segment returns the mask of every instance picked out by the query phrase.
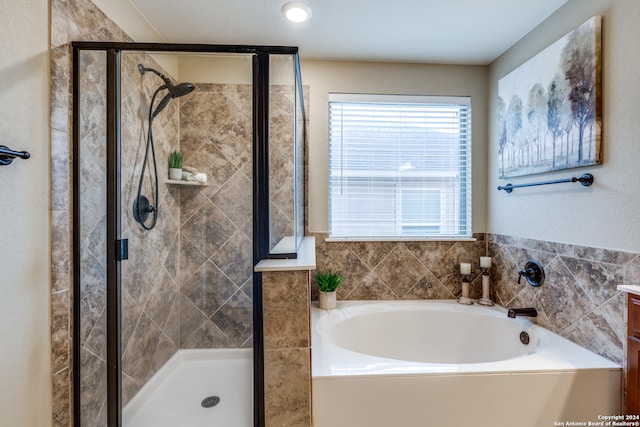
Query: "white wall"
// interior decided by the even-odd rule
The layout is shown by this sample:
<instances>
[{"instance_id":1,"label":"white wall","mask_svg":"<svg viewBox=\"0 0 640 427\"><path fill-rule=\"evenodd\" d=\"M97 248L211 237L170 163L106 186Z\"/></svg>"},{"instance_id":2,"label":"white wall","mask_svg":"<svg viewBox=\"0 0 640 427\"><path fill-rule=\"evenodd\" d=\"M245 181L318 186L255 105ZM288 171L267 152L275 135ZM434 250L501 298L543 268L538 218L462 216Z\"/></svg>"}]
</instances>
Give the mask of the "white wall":
<instances>
[{"instance_id":1,"label":"white wall","mask_svg":"<svg viewBox=\"0 0 640 427\"><path fill-rule=\"evenodd\" d=\"M15 160L10 166L0 166L0 426L51 426L51 414L49 282L50 273L49 178L49 140L48 121L49 111L48 2L44 0L0 0L1 15L0 24L0 144L18 150L28 150L33 157L28 160Z\"/></svg>"},{"instance_id":2,"label":"white wall","mask_svg":"<svg viewBox=\"0 0 640 427\"><path fill-rule=\"evenodd\" d=\"M640 2L636 0L570 0L567 4L493 63L490 69L490 105L488 183L489 191L488 232L612 249L640 252L640 204L638 176L640 169L640 50L637 45L640 40ZM497 120L498 80L593 15L602 15L603 53L603 166L569 170L547 174L509 179L513 184L581 175L588 171L594 175L596 181L592 187L584 188L576 184L560 184L555 186L516 190L511 195L495 189L508 181L498 179Z\"/></svg>"},{"instance_id":3,"label":"white wall","mask_svg":"<svg viewBox=\"0 0 640 427\"><path fill-rule=\"evenodd\" d=\"M332 92L353 93L405 94L433 95L471 96L472 102L473 162L472 166L473 186L473 231L482 232L486 231L486 200L487 126L487 88L488 68L484 66L457 66L437 65L301 60L301 73L303 85L309 85L310 101L306 106L309 117L309 163L308 180L309 232L326 232L328 228L328 94Z\"/></svg>"}]
</instances>

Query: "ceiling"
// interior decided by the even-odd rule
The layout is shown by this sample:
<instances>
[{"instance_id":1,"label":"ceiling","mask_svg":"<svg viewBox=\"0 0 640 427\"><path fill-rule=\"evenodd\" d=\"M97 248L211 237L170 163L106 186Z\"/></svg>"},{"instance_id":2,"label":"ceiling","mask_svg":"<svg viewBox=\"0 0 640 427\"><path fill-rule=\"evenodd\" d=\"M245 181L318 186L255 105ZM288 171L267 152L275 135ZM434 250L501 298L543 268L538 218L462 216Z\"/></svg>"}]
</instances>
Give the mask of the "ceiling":
<instances>
[{"instance_id":1,"label":"ceiling","mask_svg":"<svg viewBox=\"0 0 640 427\"><path fill-rule=\"evenodd\" d=\"M292 23L285 20L280 11L285 0L130 0L167 42L298 46L302 59L326 59L464 64L489 64L564 4L566 0L303 0L312 10L311 19L304 23Z\"/></svg>"}]
</instances>

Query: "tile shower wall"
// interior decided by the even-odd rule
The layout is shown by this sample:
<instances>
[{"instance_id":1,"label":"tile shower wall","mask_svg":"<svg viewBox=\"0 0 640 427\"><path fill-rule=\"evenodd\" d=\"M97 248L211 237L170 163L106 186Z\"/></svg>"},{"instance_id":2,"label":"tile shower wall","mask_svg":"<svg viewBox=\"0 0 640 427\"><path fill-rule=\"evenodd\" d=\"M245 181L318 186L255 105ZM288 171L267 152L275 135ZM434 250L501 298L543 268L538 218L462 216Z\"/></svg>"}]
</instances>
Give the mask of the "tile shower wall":
<instances>
[{"instance_id":1,"label":"tile shower wall","mask_svg":"<svg viewBox=\"0 0 640 427\"><path fill-rule=\"evenodd\" d=\"M132 206L136 196L146 145L146 133L149 103L154 92L163 82L150 72L141 77L137 67L139 63L154 68L169 76L148 54L127 52L121 55L122 107L121 121L122 145L121 168L122 190L122 235L129 240L129 259L121 264L122 270L121 294L122 308L122 401L124 406L135 394L179 348L180 315L178 298L179 290L178 275L179 271L180 225L179 190L163 183L168 174L168 154L180 147L180 133L179 110L181 99L174 99L153 122L153 132L159 182L158 220L155 227L147 232L135 220L132 213ZM152 181L147 174L141 194L151 197L154 191ZM103 327L102 331L103 342L107 332ZM153 167L150 159L149 167Z\"/></svg>"},{"instance_id":2,"label":"tile shower wall","mask_svg":"<svg viewBox=\"0 0 640 427\"><path fill-rule=\"evenodd\" d=\"M157 119L154 130L158 153L162 215L154 233L143 233L131 219L131 199L137 185L133 163L123 163L123 232L131 236L130 261L123 264L123 277L133 279L123 282L123 401L127 401L140 387L178 348L251 346L251 240L251 182L246 178L251 175L251 87L216 87L198 84L202 99L191 93L192 105L183 107L191 116L178 113L179 100L174 100ZM52 231L52 340L53 426L72 426L71 317L71 287L70 124L70 40L113 41L133 41L91 2L82 0L52 0L51 4ZM104 292L96 286L83 303L91 317L83 320L82 371L87 375L83 392L82 425L104 425L105 354L104 345ZM124 53L123 58L123 158L140 160L142 124L150 96L158 83L152 75L140 76L137 70L138 63L162 69L147 55ZM177 135L181 127L186 160L209 175L209 186L201 188L166 186L161 181L166 174L166 153L177 146ZM104 265L84 262L86 276L104 277ZM199 237L195 231L208 220L221 226L215 230L205 227ZM86 239L99 247L101 236L88 230ZM102 212L91 225L95 229L105 229ZM219 280L221 290L210 291L203 283ZM139 263L132 259L153 249L154 255ZM90 118L104 116L98 108L86 109ZM207 126L206 114L212 114L217 127ZM105 163L97 157L96 165ZM218 302L203 304L206 299ZM87 175L82 182L91 183Z\"/></svg>"},{"instance_id":3,"label":"tile shower wall","mask_svg":"<svg viewBox=\"0 0 640 427\"><path fill-rule=\"evenodd\" d=\"M180 272L180 348L225 348L252 347L253 237L252 193L252 87L248 85L229 85L196 83L197 90L185 100L181 107L180 122L182 133L181 148L185 156L184 164L208 175L208 186L180 186L181 231Z\"/></svg>"},{"instance_id":4,"label":"tile shower wall","mask_svg":"<svg viewBox=\"0 0 640 427\"><path fill-rule=\"evenodd\" d=\"M71 94L70 75L71 63L69 41L74 40L111 41L133 41L111 21L90 0L51 0L50 5L51 29L51 189L52 245L52 288L51 307L52 319L52 422L53 426L72 426L71 313L72 296L71 291L71 182L70 98ZM98 370L93 370L97 384L104 380L102 376L97 374ZM87 367L87 360L99 360L95 358L88 358L83 361ZM101 408L93 408L94 415Z\"/></svg>"},{"instance_id":5,"label":"tile shower wall","mask_svg":"<svg viewBox=\"0 0 640 427\"><path fill-rule=\"evenodd\" d=\"M122 151L121 163L122 187L122 235L129 239L129 260L122 264L122 375L123 405L127 402L158 369L177 351L179 327L177 272L179 250L179 209L176 198L179 194L161 185L159 194L161 210L156 227L151 231L145 231L134 221L131 207L137 191L137 187L146 140L143 127L147 116L148 103L159 81L142 78L137 70L138 62L162 70L150 57L140 53L122 55ZM80 335L81 353L81 425L106 425L106 208L105 204L106 184L105 71L106 65L104 52L92 51L81 54L80 129L80 169L81 292ZM153 124L156 137L156 157L165 160L170 151L179 147L178 102L173 102ZM163 178L167 173L167 163L159 160L158 173ZM147 178L143 194L150 195L153 191Z\"/></svg>"}]
</instances>

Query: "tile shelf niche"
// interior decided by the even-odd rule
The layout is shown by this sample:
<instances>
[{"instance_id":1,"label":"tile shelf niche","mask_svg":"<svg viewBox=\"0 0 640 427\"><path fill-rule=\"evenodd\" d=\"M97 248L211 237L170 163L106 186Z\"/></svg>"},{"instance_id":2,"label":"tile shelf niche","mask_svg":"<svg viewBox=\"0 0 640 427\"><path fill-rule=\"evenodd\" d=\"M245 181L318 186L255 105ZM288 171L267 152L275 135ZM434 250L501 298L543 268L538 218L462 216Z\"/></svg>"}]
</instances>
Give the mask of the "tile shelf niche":
<instances>
[{"instance_id":1,"label":"tile shelf niche","mask_svg":"<svg viewBox=\"0 0 640 427\"><path fill-rule=\"evenodd\" d=\"M207 186L207 183L202 183L198 181L175 180L170 179L166 179L165 182L166 184L175 185L180 185L201 186Z\"/></svg>"}]
</instances>

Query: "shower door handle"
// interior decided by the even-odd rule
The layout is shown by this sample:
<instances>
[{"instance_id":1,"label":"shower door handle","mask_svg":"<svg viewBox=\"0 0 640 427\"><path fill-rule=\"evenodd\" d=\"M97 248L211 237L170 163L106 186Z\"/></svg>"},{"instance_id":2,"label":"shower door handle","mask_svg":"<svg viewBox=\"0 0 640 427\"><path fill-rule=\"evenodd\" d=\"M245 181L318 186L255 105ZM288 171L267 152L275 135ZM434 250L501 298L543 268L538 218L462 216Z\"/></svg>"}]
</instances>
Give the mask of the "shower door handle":
<instances>
[{"instance_id":1,"label":"shower door handle","mask_svg":"<svg viewBox=\"0 0 640 427\"><path fill-rule=\"evenodd\" d=\"M116 240L116 255L117 261L129 260L128 259L128 239L122 239L120 240Z\"/></svg>"}]
</instances>

